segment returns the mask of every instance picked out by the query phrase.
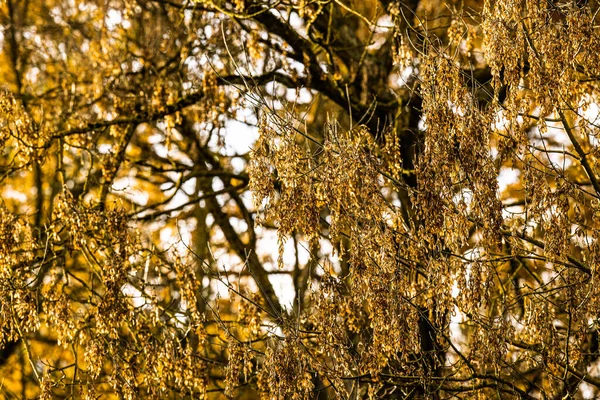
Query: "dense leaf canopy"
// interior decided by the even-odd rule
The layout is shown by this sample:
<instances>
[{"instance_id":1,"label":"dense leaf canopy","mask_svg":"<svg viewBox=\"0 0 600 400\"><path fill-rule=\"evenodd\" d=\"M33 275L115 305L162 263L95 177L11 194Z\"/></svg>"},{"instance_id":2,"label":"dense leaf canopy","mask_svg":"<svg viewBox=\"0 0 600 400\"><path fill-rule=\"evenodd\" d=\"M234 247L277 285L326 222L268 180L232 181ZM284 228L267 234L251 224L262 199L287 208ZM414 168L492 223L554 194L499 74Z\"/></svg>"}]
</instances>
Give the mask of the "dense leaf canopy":
<instances>
[{"instance_id":1,"label":"dense leaf canopy","mask_svg":"<svg viewBox=\"0 0 600 400\"><path fill-rule=\"evenodd\" d=\"M597 1L565 0L463 0L4 0L0 6L0 396L7 398L422 398L600 398L600 50L600 24Z\"/></svg>"}]
</instances>

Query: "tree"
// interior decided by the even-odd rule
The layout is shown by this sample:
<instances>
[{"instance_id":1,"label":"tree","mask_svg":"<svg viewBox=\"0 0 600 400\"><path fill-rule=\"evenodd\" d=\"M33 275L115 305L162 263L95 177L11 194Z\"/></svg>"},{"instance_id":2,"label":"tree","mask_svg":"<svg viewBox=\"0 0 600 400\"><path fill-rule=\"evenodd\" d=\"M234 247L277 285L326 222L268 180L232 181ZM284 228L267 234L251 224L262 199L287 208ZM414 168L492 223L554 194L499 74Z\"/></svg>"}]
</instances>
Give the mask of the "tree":
<instances>
[{"instance_id":1,"label":"tree","mask_svg":"<svg viewBox=\"0 0 600 400\"><path fill-rule=\"evenodd\" d=\"M7 0L0 6L1 34L0 232L0 389L4 397L247 398L594 398L600 396L600 284L600 198L598 138L600 60L597 1L476 1L222 0Z\"/></svg>"}]
</instances>

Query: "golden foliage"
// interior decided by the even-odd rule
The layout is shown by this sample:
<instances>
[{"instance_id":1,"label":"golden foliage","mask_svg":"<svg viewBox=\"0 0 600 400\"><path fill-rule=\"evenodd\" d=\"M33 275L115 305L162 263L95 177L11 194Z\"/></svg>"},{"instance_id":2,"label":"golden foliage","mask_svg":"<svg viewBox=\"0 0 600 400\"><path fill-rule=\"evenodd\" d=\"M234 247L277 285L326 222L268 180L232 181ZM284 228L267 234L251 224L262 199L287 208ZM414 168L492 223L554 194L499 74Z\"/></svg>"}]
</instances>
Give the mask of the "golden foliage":
<instances>
[{"instance_id":1,"label":"golden foliage","mask_svg":"<svg viewBox=\"0 0 600 400\"><path fill-rule=\"evenodd\" d=\"M600 240L599 125L600 38L597 1L356 1L254 0L250 1L114 0L5 0L0 7L0 153L0 396L8 398L461 398L595 398L600 396Z\"/></svg>"}]
</instances>

